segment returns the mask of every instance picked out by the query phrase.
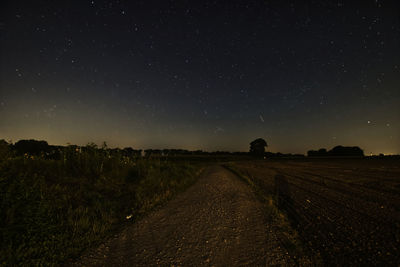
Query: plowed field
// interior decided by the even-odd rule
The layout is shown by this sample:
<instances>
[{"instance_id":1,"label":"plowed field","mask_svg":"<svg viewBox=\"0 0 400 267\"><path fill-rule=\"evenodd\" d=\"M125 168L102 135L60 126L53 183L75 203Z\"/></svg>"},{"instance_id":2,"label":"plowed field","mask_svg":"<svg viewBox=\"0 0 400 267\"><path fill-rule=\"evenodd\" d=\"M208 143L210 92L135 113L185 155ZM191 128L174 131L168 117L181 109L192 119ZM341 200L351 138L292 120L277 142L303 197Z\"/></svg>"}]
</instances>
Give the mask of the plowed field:
<instances>
[{"instance_id":1,"label":"plowed field","mask_svg":"<svg viewBox=\"0 0 400 267\"><path fill-rule=\"evenodd\" d=\"M280 161L268 160L252 162L243 162L235 164L238 169L254 181L268 194L272 194L276 197L279 207L287 213L291 222L299 234L305 246L311 253L320 255L326 265L375 265L398 266L400 261L400 162L394 160L372 159L322 160L316 159L307 161L282 160Z\"/></svg>"}]
</instances>

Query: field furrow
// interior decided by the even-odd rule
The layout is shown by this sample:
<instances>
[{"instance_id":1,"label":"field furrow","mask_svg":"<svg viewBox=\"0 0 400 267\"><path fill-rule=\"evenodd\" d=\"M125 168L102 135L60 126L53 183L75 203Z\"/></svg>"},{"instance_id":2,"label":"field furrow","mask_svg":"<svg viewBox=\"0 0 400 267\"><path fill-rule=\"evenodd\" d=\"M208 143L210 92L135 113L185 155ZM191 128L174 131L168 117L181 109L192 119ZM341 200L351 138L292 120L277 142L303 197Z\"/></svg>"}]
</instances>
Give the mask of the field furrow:
<instances>
[{"instance_id":1,"label":"field furrow","mask_svg":"<svg viewBox=\"0 0 400 267\"><path fill-rule=\"evenodd\" d=\"M400 261L399 251L400 243L400 171L396 163L381 161L377 162L354 160L350 159L346 161L320 161L316 162L308 161L260 161L247 164L238 162L237 166L240 170L258 184L266 192L275 195L279 208L286 211L289 218L299 233L305 245L312 251L320 254L326 264L335 265L375 265L397 266Z\"/></svg>"}]
</instances>

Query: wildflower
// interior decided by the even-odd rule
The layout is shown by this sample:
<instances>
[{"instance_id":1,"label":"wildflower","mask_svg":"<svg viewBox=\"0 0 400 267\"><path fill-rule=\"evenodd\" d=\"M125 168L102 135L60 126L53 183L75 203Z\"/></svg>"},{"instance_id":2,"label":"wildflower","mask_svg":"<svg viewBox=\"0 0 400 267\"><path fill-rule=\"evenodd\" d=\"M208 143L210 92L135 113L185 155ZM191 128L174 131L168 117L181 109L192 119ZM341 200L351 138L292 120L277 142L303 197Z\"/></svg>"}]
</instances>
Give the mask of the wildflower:
<instances>
[{"instance_id":1,"label":"wildflower","mask_svg":"<svg viewBox=\"0 0 400 267\"><path fill-rule=\"evenodd\" d=\"M128 220L132 218L133 216L131 213L130 215L126 216L127 221Z\"/></svg>"}]
</instances>

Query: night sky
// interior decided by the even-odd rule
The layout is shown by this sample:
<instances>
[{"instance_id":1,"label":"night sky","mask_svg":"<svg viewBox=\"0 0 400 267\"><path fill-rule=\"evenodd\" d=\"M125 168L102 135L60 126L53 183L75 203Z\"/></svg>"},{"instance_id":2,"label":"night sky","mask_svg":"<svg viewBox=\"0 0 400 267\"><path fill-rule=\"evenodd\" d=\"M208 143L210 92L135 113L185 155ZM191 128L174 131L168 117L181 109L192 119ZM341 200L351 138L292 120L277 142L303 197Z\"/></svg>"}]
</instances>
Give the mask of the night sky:
<instances>
[{"instance_id":1,"label":"night sky","mask_svg":"<svg viewBox=\"0 0 400 267\"><path fill-rule=\"evenodd\" d=\"M400 1L214 1L76 1L0 1L0 139L16 141L20 139L37 139L60 145L108 142L111 147L204 149L209 150L248 151L249 142L260 136L269 143L268 150L273 152L304 153L309 149L328 148L338 145L360 146L367 153L400 153Z\"/></svg>"}]
</instances>

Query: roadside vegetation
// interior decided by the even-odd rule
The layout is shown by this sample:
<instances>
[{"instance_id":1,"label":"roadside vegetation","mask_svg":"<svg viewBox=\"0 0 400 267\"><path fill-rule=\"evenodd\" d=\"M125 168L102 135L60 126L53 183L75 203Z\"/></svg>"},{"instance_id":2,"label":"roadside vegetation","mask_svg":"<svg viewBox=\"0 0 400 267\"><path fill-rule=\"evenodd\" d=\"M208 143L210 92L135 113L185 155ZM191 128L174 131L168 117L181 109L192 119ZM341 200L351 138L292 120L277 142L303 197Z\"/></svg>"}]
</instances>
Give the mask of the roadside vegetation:
<instances>
[{"instance_id":1,"label":"roadside vegetation","mask_svg":"<svg viewBox=\"0 0 400 267\"><path fill-rule=\"evenodd\" d=\"M150 157L144 158L134 153L128 154L121 150L109 149L105 145L100 148L93 144L82 147L73 146L59 147L51 153L20 153L3 140L0 144L0 244L0 265L58 265L70 259L76 258L86 249L97 245L108 236L117 231L124 225L133 221L168 200L194 183L200 171L200 166L181 161L172 161Z\"/></svg>"},{"instance_id":2,"label":"roadside vegetation","mask_svg":"<svg viewBox=\"0 0 400 267\"><path fill-rule=\"evenodd\" d=\"M319 255L313 254L307 251L307 247L303 244L299 235L295 227L291 223L286 210L282 209L279 204L280 198L281 198L278 193L267 189L263 186L262 181L248 172L235 163L231 162L223 165L223 166L231 171L239 177L243 181L250 186L258 198L264 205L264 211L268 221L268 223L279 237L282 245L289 253L290 258L293 260L293 264L302 266L317 265L322 263Z\"/></svg>"}]
</instances>

